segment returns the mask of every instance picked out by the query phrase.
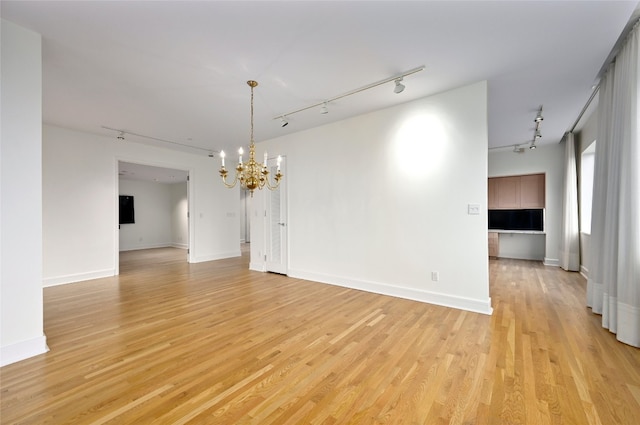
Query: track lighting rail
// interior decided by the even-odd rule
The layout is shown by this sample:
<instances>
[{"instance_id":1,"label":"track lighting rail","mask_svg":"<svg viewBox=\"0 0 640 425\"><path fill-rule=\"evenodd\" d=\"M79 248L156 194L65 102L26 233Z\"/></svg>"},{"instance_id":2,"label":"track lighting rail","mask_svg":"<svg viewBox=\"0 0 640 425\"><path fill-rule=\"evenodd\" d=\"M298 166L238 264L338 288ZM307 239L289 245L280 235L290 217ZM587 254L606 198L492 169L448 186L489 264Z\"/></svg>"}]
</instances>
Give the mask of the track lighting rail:
<instances>
[{"instance_id":1,"label":"track lighting rail","mask_svg":"<svg viewBox=\"0 0 640 425\"><path fill-rule=\"evenodd\" d=\"M218 151L202 148L200 147L182 143L156 137L144 135L137 133L131 131L113 128L104 125L100 127L107 130L114 131L118 133L117 140L125 140L125 135L130 135L147 139L180 146L188 148L207 152L211 157L213 153L218 153Z\"/></svg>"},{"instance_id":2,"label":"track lighting rail","mask_svg":"<svg viewBox=\"0 0 640 425\"><path fill-rule=\"evenodd\" d=\"M400 80L401 82L403 78L421 71L425 69L425 65L423 65L386 79L375 82L342 94L335 96L314 104L289 112L282 114L280 114L273 118L275 120L280 120L285 119L290 116L319 106L324 107L329 103L370 89L393 81L394 82ZM396 93L400 93L397 90Z\"/></svg>"}]
</instances>

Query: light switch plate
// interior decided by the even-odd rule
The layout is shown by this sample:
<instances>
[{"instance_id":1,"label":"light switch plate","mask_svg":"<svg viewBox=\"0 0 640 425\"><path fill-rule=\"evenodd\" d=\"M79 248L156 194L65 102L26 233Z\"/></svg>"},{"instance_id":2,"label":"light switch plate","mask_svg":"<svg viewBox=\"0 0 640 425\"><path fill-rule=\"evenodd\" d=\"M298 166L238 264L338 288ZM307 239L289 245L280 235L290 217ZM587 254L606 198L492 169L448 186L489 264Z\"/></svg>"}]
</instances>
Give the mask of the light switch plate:
<instances>
[{"instance_id":1,"label":"light switch plate","mask_svg":"<svg viewBox=\"0 0 640 425\"><path fill-rule=\"evenodd\" d=\"M468 204L468 214L471 215L479 215L480 213L480 205L478 204Z\"/></svg>"}]
</instances>

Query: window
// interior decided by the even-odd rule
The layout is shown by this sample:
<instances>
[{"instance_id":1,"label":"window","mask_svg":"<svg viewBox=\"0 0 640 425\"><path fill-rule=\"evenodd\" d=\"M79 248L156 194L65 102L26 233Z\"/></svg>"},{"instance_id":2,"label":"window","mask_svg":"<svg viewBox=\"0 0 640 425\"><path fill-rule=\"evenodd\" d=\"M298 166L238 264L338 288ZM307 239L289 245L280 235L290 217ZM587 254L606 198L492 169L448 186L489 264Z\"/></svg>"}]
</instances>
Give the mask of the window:
<instances>
[{"instance_id":1,"label":"window","mask_svg":"<svg viewBox=\"0 0 640 425\"><path fill-rule=\"evenodd\" d=\"M593 141L582 154L581 159L580 188L580 229L582 233L591 234L592 201L593 191L595 156L596 141Z\"/></svg>"}]
</instances>

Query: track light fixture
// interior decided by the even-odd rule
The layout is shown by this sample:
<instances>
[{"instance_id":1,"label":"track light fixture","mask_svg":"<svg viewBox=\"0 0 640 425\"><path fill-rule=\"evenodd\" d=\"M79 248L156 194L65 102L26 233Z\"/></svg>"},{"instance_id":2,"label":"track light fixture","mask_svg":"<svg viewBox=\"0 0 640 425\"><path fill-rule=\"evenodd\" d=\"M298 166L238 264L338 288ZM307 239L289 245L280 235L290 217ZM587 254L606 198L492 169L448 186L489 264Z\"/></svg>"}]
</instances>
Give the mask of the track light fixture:
<instances>
[{"instance_id":1,"label":"track light fixture","mask_svg":"<svg viewBox=\"0 0 640 425\"><path fill-rule=\"evenodd\" d=\"M403 78L424 70L425 66L423 65L405 72L383 80L375 82L348 92L325 100L325 101L317 103L283 114L278 115L273 119L280 119L283 117L289 116L304 111L321 106L321 114L325 114L328 113L328 109L327 104L336 100L359 93L390 82L395 82L394 93L401 93L405 88L404 84L402 84Z\"/></svg>"},{"instance_id":2,"label":"track light fixture","mask_svg":"<svg viewBox=\"0 0 640 425\"><path fill-rule=\"evenodd\" d=\"M542 138L542 135L540 130L541 124L544 119L542 115L542 105L541 105L533 121L535 124L533 137L529 143L529 149L534 151L537 147L536 142ZM513 153L524 153L526 148L522 146L527 144L526 142L524 143L517 144L513 146Z\"/></svg>"},{"instance_id":3,"label":"track light fixture","mask_svg":"<svg viewBox=\"0 0 640 425\"><path fill-rule=\"evenodd\" d=\"M403 78L401 77L395 80L395 84L394 93L398 94L403 92L405 88L405 85L402 84Z\"/></svg>"},{"instance_id":4,"label":"track light fixture","mask_svg":"<svg viewBox=\"0 0 640 425\"><path fill-rule=\"evenodd\" d=\"M210 152L218 152L210 149L174 141L170 140L147 135L142 134L128 130L124 130L107 126L102 125L101 128L108 130L118 132L117 139L122 141L125 140L125 133L136 138L142 138L150 140L164 144L169 144L186 148L190 150L194 150L206 152L210 156ZM193 139L189 138L186 140L190 141Z\"/></svg>"},{"instance_id":5,"label":"track light fixture","mask_svg":"<svg viewBox=\"0 0 640 425\"><path fill-rule=\"evenodd\" d=\"M540 106L540 108L534 120L535 123L540 123L545 118L542 115L542 106Z\"/></svg>"},{"instance_id":6,"label":"track light fixture","mask_svg":"<svg viewBox=\"0 0 640 425\"><path fill-rule=\"evenodd\" d=\"M283 116L280 118L281 122L281 127L284 127L288 125L288 122L286 118L284 117L286 116Z\"/></svg>"},{"instance_id":7,"label":"track light fixture","mask_svg":"<svg viewBox=\"0 0 640 425\"><path fill-rule=\"evenodd\" d=\"M541 105L534 120L535 125L534 136L529 147L530 151L536 149L536 142L542 138L542 136L540 130L541 123L544 119L542 115L542 105Z\"/></svg>"}]
</instances>

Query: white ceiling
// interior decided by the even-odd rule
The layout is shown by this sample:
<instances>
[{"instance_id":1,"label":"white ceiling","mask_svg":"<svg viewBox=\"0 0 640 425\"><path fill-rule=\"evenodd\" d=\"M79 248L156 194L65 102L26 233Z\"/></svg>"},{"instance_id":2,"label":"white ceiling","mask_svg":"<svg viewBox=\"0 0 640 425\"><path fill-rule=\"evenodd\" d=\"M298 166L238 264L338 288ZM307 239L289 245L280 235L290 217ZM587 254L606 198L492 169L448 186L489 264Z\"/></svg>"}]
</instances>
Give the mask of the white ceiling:
<instances>
[{"instance_id":1,"label":"white ceiling","mask_svg":"<svg viewBox=\"0 0 640 425\"><path fill-rule=\"evenodd\" d=\"M148 137L127 134L126 139L206 154L247 144L249 131L249 78L260 81L255 94L255 128L256 142L412 100L483 80L489 83L489 145L495 147L526 143L533 137L533 119L539 106L544 104L543 143L557 143L573 125L590 96L600 69L639 3L635 1L431 1L256 1L67 1L1 1L1 17L43 34L43 114L46 123L114 137L118 134L104 126ZM426 64L426 70L405 78L406 91L394 95L393 82L331 103L328 114L320 115L318 107L289 117L290 124L283 128L275 117Z\"/></svg>"}]
</instances>

